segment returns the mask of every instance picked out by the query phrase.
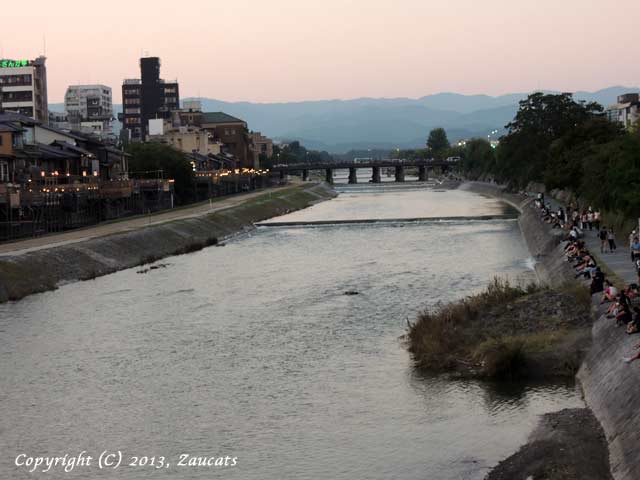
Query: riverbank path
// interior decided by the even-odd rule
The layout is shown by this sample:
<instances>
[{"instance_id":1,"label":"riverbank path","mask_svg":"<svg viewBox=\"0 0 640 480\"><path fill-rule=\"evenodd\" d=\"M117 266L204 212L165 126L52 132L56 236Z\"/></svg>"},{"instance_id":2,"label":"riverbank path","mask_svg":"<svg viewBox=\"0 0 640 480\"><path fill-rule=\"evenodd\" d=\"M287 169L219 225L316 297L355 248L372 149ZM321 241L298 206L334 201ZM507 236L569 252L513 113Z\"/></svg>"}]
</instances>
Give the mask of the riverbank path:
<instances>
[{"instance_id":1,"label":"riverbank path","mask_svg":"<svg viewBox=\"0 0 640 480\"><path fill-rule=\"evenodd\" d=\"M599 263L603 263L626 284L634 283L638 283L638 277L633 263L630 257L630 251L628 238L629 232L614 232L616 237L615 243L617 247L615 253L600 253L600 247L601 243L598 235L598 231L594 230L583 230L584 236L582 239L590 252L595 255ZM558 207L561 206L566 210L566 206L561 204L557 200L550 198L545 198L545 203L549 204L553 211L557 211Z\"/></svg>"},{"instance_id":2,"label":"riverbank path","mask_svg":"<svg viewBox=\"0 0 640 480\"><path fill-rule=\"evenodd\" d=\"M13 256L35 251L84 241L90 239L114 234L127 232L150 226L173 221L202 216L210 213L239 205L259 196L266 195L291 187L287 186L276 187L225 197L220 197L192 205L153 213L148 215L139 215L103 223L93 226L57 233L0 244L0 256Z\"/></svg>"}]
</instances>

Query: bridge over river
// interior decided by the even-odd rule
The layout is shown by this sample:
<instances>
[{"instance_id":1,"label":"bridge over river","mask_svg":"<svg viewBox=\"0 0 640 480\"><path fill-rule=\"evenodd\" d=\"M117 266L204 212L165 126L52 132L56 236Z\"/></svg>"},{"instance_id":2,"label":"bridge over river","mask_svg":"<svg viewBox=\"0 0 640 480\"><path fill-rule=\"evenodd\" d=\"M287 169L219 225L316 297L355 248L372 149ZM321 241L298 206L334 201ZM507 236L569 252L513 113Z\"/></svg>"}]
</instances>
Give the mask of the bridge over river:
<instances>
[{"instance_id":1,"label":"bridge over river","mask_svg":"<svg viewBox=\"0 0 640 480\"><path fill-rule=\"evenodd\" d=\"M426 181L428 178L428 170L432 170L438 168L445 172L458 166L459 161L424 159L413 160L401 159L382 159L384 160L349 161L345 161L318 163L308 163L286 164L275 165L271 170L280 173L282 179L286 174L294 172L302 172L303 180L307 180L309 171L314 170L324 170L327 183L333 183L333 171L339 169L349 169L349 184L357 184L357 169L366 168L372 170L372 175L371 182L376 183L381 183L381 168L395 168L395 180L402 183L405 179L405 169L408 167L413 167L418 169L418 181Z\"/></svg>"}]
</instances>

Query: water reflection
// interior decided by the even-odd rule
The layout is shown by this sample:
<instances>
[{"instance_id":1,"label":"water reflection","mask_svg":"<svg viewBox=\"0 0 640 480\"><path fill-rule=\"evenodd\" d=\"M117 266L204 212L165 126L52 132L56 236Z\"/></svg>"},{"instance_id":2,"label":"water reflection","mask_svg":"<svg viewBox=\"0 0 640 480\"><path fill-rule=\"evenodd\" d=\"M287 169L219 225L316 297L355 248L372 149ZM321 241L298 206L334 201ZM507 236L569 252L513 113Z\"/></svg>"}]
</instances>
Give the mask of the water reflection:
<instances>
[{"instance_id":1,"label":"water reflection","mask_svg":"<svg viewBox=\"0 0 640 480\"><path fill-rule=\"evenodd\" d=\"M187 451L203 454L228 453L239 456L239 466L233 470L168 472L167 478L284 479L481 479L491 465L510 453L525 439L541 412L582 404L572 386L525 385L510 391L485 383L424 376L415 370L399 337L406 329L406 318L433 304L466 295L482 287L494 274L531 275L526 266L528 255L515 222L454 222L441 224L407 224L401 228L385 225L372 226L346 225L323 228L267 228L227 243L225 248L212 248L170 259L167 267L139 274L133 269L26 298L19 302L0 305L0 355L4 368L0 372L0 451L0 478L35 478L16 471L10 460L21 450L53 455L65 450L97 450L116 447L133 452L175 455ZM352 195L354 205L342 197L349 212L397 216L400 198L388 200L382 194L374 207ZM442 193L443 203L464 211L480 199ZM422 212L437 208L406 192L407 209ZM158 478L154 471L121 471L119 478ZM87 474L71 474L64 478L87 478ZM97 478L109 475L91 472Z\"/></svg>"}]
</instances>

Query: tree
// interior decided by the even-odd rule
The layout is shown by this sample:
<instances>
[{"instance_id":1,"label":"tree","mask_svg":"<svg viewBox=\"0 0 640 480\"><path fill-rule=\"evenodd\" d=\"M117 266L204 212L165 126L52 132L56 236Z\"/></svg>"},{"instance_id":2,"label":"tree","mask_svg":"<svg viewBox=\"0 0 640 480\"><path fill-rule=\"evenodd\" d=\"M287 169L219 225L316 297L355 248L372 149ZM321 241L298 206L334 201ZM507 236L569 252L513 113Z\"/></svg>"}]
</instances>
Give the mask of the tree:
<instances>
[{"instance_id":1,"label":"tree","mask_svg":"<svg viewBox=\"0 0 640 480\"><path fill-rule=\"evenodd\" d=\"M167 145L156 143L130 143L127 148L127 152L133 156L129 159L130 177L135 178L155 178L174 179L176 200L180 205L194 200L193 170L183 153Z\"/></svg>"},{"instance_id":2,"label":"tree","mask_svg":"<svg viewBox=\"0 0 640 480\"><path fill-rule=\"evenodd\" d=\"M550 150L552 143L571 132L577 127L599 115L603 108L596 103L576 102L570 93L556 95L535 93L521 101L515 119L506 126L508 133L501 138L496 160L495 171L497 178L521 189L530 181L543 182L552 154Z\"/></svg>"},{"instance_id":3,"label":"tree","mask_svg":"<svg viewBox=\"0 0 640 480\"><path fill-rule=\"evenodd\" d=\"M593 117L578 125L551 143L549 151L550 155L544 173L544 182L548 189L559 188L568 189L578 193L584 172L584 159L596 153L602 145L613 141L624 133L619 124L611 122L604 117Z\"/></svg>"},{"instance_id":4,"label":"tree","mask_svg":"<svg viewBox=\"0 0 640 480\"><path fill-rule=\"evenodd\" d=\"M495 150L487 140L480 138L475 138L466 142L464 153L462 156L462 170L470 177L475 179L483 174L495 171Z\"/></svg>"},{"instance_id":5,"label":"tree","mask_svg":"<svg viewBox=\"0 0 640 480\"><path fill-rule=\"evenodd\" d=\"M442 128L434 128L429 134L427 142L427 146L430 151L435 155L439 154L450 146L445 130Z\"/></svg>"}]
</instances>

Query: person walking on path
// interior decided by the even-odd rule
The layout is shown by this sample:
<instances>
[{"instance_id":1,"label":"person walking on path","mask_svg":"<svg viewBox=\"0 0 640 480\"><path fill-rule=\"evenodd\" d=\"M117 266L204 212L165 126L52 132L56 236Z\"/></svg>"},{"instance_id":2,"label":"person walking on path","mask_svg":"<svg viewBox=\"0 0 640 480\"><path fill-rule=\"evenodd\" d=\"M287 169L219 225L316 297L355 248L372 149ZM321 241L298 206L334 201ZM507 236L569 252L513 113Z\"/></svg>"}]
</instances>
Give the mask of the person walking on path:
<instances>
[{"instance_id":1,"label":"person walking on path","mask_svg":"<svg viewBox=\"0 0 640 480\"><path fill-rule=\"evenodd\" d=\"M593 214L593 218L594 226L597 232L600 228L601 218L601 215L599 210L596 210Z\"/></svg>"},{"instance_id":2,"label":"person walking on path","mask_svg":"<svg viewBox=\"0 0 640 480\"><path fill-rule=\"evenodd\" d=\"M587 214L587 222L589 230L590 231L592 231L594 222L594 215L592 211L591 212L591 208Z\"/></svg>"},{"instance_id":3,"label":"person walking on path","mask_svg":"<svg viewBox=\"0 0 640 480\"><path fill-rule=\"evenodd\" d=\"M634 261L634 254L632 245L634 244L634 240L636 236L636 230L633 230L629 236L629 248L630 252L631 260Z\"/></svg>"},{"instance_id":4,"label":"person walking on path","mask_svg":"<svg viewBox=\"0 0 640 480\"><path fill-rule=\"evenodd\" d=\"M607 238L609 246L609 249L611 253L615 253L616 249L615 236L612 228L609 228L607 232Z\"/></svg>"},{"instance_id":5,"label":"person walking on path","mask_svg":"<svg viewBox=\"0 0 640 480\"><path fill-rule=\"evenodd\" d=\"M587 228L587 215L586 211L583 210L583 211L580 217L580 226L581 230L585 231Z\"/></svg>"},{"instance_id":6,"label":"person walking on path","mask_svg":"<svg viewBox=\"0 0 640 480\"><path fill-rule=\"evenodd\" d=\"M608 245L608 236L607 227L603 226L601 230L599 232L600 245L600 249L601 253L605 253L606 250Z\"/></svg>"}]
</instances>

